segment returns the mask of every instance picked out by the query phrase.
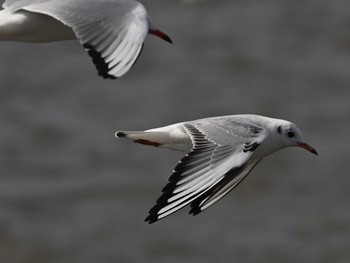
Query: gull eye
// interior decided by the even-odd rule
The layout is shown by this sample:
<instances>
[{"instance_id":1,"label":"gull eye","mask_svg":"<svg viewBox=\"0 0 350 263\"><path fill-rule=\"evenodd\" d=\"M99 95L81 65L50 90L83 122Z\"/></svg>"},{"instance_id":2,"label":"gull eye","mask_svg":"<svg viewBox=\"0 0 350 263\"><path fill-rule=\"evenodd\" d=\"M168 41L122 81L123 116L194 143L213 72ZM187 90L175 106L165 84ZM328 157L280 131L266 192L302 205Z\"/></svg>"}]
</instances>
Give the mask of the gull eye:
<instances>
[{"instance_id":1,"label":"gull eye","mask_svg":"<svg viewBox=\"0 0 350 263\"><path fill-rule=\"evenodd\" d=\"M296 134L292 131L288 131L287 135L289 138L293 138L295 135Z\"/></svg>"}]
</instances>

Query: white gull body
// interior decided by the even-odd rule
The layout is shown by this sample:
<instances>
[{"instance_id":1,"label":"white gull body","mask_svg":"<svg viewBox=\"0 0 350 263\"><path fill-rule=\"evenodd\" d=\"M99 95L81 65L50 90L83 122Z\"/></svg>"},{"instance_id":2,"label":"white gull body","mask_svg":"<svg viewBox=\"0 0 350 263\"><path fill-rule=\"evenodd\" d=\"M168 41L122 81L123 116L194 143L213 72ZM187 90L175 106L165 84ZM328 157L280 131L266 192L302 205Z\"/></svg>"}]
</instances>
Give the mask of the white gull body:
<instances>
[{"instance_id":1,"label":"white gull body","mask_svg":"<svg viewBox=\"0 0 350 263\"><path fill-rule=\"evenodd\" d=\"M0 11L0 40L5 40L38 43L74 39L78 39L92 58L100 76L107 78L118 78L127 73L137 59L141 52L146 37L148 33L155 35L171 43L170 38L152 25L145 9L141 3L131 0L6 0L3 5L4 9Z\"/></svg>"},{"instance_id":2,"label":"white gull body","mask_svg":"<svg viewBox=\"0 0 350 263\"><path fill-rule=\"evenodd\" d=\"M191 205L190 213L197 214L215 203L238 185L263 158L286 147L299 146L317 155L316 149L305 143L301 133L295 124L288 121L256 115L229 115L231 116L214 117L179 123L159 128L142 131L116 131L116 138L128 138L138 143L179 151L186 152L186 156L182 158L174 169L168 183L164 188L161 195L156 204L150 211L146 221L152 223L169 215L187 205Z\"/></svg>"}]
</instances>

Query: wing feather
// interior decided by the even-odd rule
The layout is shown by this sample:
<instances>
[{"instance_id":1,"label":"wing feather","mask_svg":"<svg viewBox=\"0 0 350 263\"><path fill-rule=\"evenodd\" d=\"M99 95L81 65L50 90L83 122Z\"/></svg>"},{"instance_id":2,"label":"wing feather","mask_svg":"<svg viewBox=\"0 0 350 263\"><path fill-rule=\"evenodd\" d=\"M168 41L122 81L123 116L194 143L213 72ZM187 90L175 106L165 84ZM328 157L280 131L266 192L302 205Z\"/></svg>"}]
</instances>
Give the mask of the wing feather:
<instances>
[{"instance_id":1,"label":"wing feather","mask_svg":"<svg viewBox=\"0 0 350 263\"><path fill-rule=\"evenodd\" d=\"M146 11L144 7L141 3L130 0L115 1L109 0L93 1L85 0L62 0L58 1L46 0L18 0L17 2L13 0L6 0L3 6L12 10L24 9L28 11L40 13L50 16L60 21L72 29L83 46L87 49L88 53L92 58L100 75L106 78L113 78L120 77L126 73L136 61L142 50L143 43L147 35L149 28L148 20Z\"/></svg>"},{"instance_id":2,"label":"wing feather","mask_svg":"<svg viewBox=\"0 0 350 263\"><path fill-rule=\"evenodd\" d=\"M254 151L244 151L246 143L256 142L260 143L265 137L262 128L260 134L246 135L242 134L230 139L235 143L226 143L229 141L227 137L232 137L233 134L222 129L213 128L212 124L198 122L200 123L185 123L184 128L191 137L193 148L186 156L181 159L170 177L167 185L163 188L162 193L155 206L149 211L149 215L145 220L151 223L165 217L189 204L196 208L196 203L199 208L205 206L205 208L214 203L231 190L242 180L255 165L251 166L249 160ZM234 174L234 170L238 171L235 177L231 176L231 180L227 179L229 175ZM258 162L252 161L254 164ZM222 141L224 144L217 141Z\"/></svg>"},{"instance_id":3,"label":"wing feather","mask_svg":"<svg viewBox=\"0 0 350 263\"><path fill-rule=\"evenodd\" d=\"M260 159L255 159L257 160L249 161L244 165L240 167L230 170L221 181L214 187L201 196L191 203L191 208L190 213L195 215L201 212L209 207L218 201L240 184L243 180L250 172L260 161Z\"/></svg>"}]
</instances>

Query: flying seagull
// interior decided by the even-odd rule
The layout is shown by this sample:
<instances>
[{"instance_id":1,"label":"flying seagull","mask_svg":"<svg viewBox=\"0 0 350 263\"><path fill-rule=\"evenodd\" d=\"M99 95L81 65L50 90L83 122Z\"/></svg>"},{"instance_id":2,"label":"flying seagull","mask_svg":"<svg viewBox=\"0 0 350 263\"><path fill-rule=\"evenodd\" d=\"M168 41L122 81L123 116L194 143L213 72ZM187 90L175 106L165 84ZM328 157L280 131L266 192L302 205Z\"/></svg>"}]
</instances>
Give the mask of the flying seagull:
<instances>
[{"instance_id":1,"label":"flying seagull","mask_svg":"<svg viewBox=\"0 0 350 263\"><path fill-rule=\"evenodd\" d=\"M150 223L157 221L171 214L187 205L191 206L190 214L196 215L211 206L235 188L264 157L284 148L294 146L299 146L316 155L316 150L305 142L301 133L297 126L289 121L248 114L249 115L236 115L208 118L179 123L159 128L142 131L116 131L116 138L128 138L137 143L178 151L187 153L174 169L168 183L163 189L161 195L145 220Z\"/></svg>"},{"instance_id":2,"label":"flying seagull","mask_svg":"<svg viewBox=\"0 0 350 263\"><path fill-rule=\"evenodd\" d=\"M123 76L134 64L141 52L147 33L157 36L166 41L172 43L171 39L164 33L152 25L145 9L142 4L133 0L6 0L3 5L4 9L0 11L0 40L6 40L38 43L65 40L78 39L92 58L100 77L113 79Z\"/></svg>"}]
</instances>

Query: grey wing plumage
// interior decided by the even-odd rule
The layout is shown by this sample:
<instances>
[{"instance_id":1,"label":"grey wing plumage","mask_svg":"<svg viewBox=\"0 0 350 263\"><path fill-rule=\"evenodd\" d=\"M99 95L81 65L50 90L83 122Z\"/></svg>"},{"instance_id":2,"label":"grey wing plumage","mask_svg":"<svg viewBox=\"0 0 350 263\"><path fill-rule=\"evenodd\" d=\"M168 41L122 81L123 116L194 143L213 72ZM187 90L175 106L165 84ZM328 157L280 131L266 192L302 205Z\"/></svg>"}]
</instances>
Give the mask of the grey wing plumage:
<instances>
[{"instance_id":1,"label":"grey wing plumage","mask_svg":"<svg viewBox=\"0 0 350 263\"><path fill-rule=\"evenodd\" d=\"M216 185L191 203L191 208L190 213L194 215L198 214L212 205L218 201L240 184L243 180L257 164L262 160L259 159L255 159L257 160L249 161L242 166L232 169L226 173L224 178Z\"/></svg>"},{"instance_id":2,"label":"grey wing plumage","mask_svg":"<svg viewBox=\"0 0 350 263\"><path fill-rule=\"evenodd\" d=\"M103 0L99 1L79 0L62 0L58 1L46 0L37 0L31 1L19 0L18 2L7 0L3 6L12 9L23 9L28 11L41 13L51 16L72 28L76 36L92 58L100 75L105 78L116 78L125 74L136 61L142 50L143 44L149 29L147 14L143 5L135 1L119 1Z\"/></svg>"},{"instance_id":3,"label":"grey wing plumage","mask_svg":"<svg viewBox=\"0 0 350 263\"><path fill-rule=\"evenodd\" d=\"M191 213L196 214L205 209L220 199L237 185L259 161L249 161L254 151L246 150L246 146L256 142L255 150L264 138L262 130L260 134L252 137L248 140L239 136L235 139L231 138L232 143L228 143L229 138L233 135L225 131L217 128L216 124L210 124L192 123L183 125L190 135L193 143L193 148L179 163L175 168L171 176L167 185L163 188L161 197L157 201L156 205L149 211L149 215L145 221L152 223L169 215L187 205L191 204L192 208Z\"/></svg>"}]
</instances>

